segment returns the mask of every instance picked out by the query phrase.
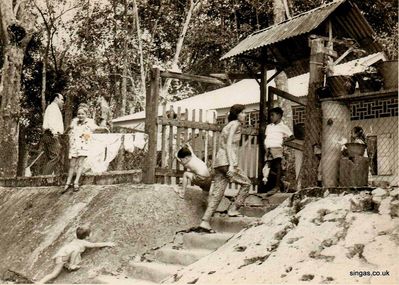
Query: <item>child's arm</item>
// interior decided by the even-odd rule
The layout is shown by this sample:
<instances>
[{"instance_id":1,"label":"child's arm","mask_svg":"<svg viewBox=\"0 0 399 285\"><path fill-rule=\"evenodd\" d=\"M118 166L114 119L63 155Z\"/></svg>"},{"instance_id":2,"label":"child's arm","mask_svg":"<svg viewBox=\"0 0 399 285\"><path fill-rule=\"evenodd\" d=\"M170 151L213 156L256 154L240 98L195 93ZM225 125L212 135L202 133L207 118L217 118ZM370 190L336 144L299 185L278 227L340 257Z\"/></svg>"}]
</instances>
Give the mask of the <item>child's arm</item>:
<instances>
[{"instance_id":1,"label":"child's arm","mask_svg":"<svg viewBox=\"0 0 399 285\"><path fill-rule=\"evenodd\" d=\"M181 163L181 161L177 154L179 153L177 152L176 151L175 156L176 160Z\"/></svg>"},{"instance_id":2,"label":"child's arm","mask_svg":"<svg viewBox=\"0 0 399 285\"><path fill-rule=\"evenodd\" d=\"M290 136L285 138L284 139L284 143L294 140L295 140L295 136L293 135Z\"/></svg>"},{"instance_id":3,"label":"child's arm","mask_svg":"<svg viewBox=\"0 0 399 285\"><path fill-rule=\"evenodd\" d=\"M85 245L86 248L93 248L110 247L114 247L115 245L115 243L113 242L99 242L97 243L87 242Z\"/></svg>"},{"instance_id":4,"label":"child's arm","mask_svg":"<svg viewBox=\"0 0 399 285\"><path fill-rule=\"evenodd\" d=\"M194 153L194 152L190 144L189 143L185 143L185 147L186 145L187 147L190 151L193 155Z\"/></svg>"}]
</instances>

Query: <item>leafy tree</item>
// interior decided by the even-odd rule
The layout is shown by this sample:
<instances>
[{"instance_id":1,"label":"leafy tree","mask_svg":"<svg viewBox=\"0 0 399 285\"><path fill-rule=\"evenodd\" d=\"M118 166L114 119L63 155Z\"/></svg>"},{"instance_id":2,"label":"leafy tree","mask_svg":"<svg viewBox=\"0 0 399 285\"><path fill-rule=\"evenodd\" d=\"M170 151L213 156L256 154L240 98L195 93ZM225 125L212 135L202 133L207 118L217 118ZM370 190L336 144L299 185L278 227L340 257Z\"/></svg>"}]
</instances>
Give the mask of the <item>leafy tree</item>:
<instances>
[{"instance_id":1,"label":"leafy tree","mask_svg":"<svg viewBox=\"0 0 399 285\"><path fill-rule=\"evenodd\" d=\"M36 16L32 11L31 3L27 1L22 1L3 0L0 6L0 14L1 18L0 27L0 40L2 47L2 63L0 89L1 104L0 105L0 176L15 176L17 171L18 153L18 135L19 131L18 126L20 115L20 104L19 100L21 93L21 78L24 55L28 44L33 34L35 20Z\"/></svg>"}]
</instances>

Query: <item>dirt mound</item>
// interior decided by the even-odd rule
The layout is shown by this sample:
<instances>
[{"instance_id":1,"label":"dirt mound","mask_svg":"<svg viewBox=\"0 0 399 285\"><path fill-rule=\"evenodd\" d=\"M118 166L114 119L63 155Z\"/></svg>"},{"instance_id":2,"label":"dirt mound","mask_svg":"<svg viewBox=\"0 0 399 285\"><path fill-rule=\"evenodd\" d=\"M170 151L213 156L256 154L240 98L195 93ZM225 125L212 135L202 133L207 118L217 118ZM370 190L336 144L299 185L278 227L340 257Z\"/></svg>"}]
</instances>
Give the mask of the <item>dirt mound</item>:
<instances>
[{"instance_id":1,"label":"dirt mound","mask_svg":"<svg viewBox=\"0 0 399 285\"><path fill-rule=\"evenodd\" d=\"M114 248L94 249L86 251L83 255L82 268L75 272L61 274L54 283L90 283L97 276L103 274L115 275L123 273L124 264L138 255L142 254L151 248L160 246L171 241L176 231L183 230L198 224L203 213L205 205L202 192L198 190L189 191L186 200L179 199L170 187L158 185L115 185L111 186L83 186L78 193L59 195L60 187L16 188L0 188L0 216L3 220L0 224L0 279L10 280L10 272L16 272L15 276L38 279L44 276L52 267L52 257L62 245L72 239L77 226L83 224L89 224L92 230L91 241L113 241L118 245Z\"/></svg>"},{"instance_id":2,"label":"dirt mound","mask_svg":"<svg viewBox=\"0 0 399 285\"><path fill-rule=\"evenodd\" d=\"M177 283L233 283L237 284L274 283L299 283L305 281L312 283L340 283L347 284L358 283L399 284L399 270L397 264L399 249L398 189L392 190L377 189L372 192L363 192L359 194L327 194L323 197L308 197L301 200L287 201L272 211L264 215L261 224L242 231L215 252L187 267L176 276Z\"/></svg>"}]
</instances>

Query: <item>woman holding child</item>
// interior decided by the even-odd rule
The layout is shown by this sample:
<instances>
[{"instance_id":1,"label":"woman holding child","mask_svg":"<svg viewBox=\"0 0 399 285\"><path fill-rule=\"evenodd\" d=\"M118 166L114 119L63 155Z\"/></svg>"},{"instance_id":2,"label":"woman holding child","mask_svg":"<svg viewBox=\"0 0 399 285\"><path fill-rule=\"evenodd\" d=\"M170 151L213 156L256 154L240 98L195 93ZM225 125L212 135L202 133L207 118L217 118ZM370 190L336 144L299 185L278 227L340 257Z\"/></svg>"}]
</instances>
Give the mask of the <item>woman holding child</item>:
<instances>
[{"instance_id":1,"label":"woman holding child","mask_svg":"<svg viewBox=\"0 0 399 285\"><path fill-rule=\"evenodd\" d=\"M239 144L241 137L241 131L242 125L245 121L244 105L235 104L231 107L228 117L228 123L222 130L219 140L219 149L217 153L214 168L215 168L214 187L210 194L208 201L208 206L201 222L200 227L206 231L213 232L209 222L224 195L225 190L230 182L241 185L239 192L235 200L235 202L230 208L228 212L228 216L240 216L238 209L242 207L247 196L252 182L238 166L238 154Z\"/></svg>"}]
</instances>

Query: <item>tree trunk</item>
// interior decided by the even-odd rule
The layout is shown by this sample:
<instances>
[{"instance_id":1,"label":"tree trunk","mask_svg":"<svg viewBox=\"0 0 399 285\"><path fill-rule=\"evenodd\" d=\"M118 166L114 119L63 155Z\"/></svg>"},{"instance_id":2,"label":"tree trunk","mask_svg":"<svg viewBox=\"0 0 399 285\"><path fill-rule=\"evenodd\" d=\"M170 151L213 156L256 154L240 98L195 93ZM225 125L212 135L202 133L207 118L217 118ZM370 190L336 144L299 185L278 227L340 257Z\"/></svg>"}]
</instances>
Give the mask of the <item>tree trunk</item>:
<instances>
[{"instance_id":1,"label":"tree trunk","mask_svg":"<svg viewBox=\"0 0 399 285\"><path fill-rule=\"evenodd\" d=\"M15 177L17 173L18 157L18 124L20 112L21 76L24 56L26 47L31 39L35 22L35 16L31 12L31 7L29 7L29 2L25 1L7 0L2 0L0 7L0 25L1 29L0 34L3 47L3 54L4 62L1 72L2 76L0 84L0 95L1 99L0 112L0 176L4 176Z\"/></svg>"},{"instance_id":2,"label":"tree trunk","mask_svg":"<svg viewBox=\"0 0 399 285\"><path fill-rule=\"evenodd\" d=\"M140 24L137 5L136 0L133 0L133 11L136 22L136 27L138 40L138 44L140 57L140 64L141 84L141 93L144 97L145 99L146 93L146 74L144 61L143 54L142 40L141 35Z\"/></svg>"},{"instance_id":3,"label":"tree trunk","mask_svg":"<svg viewBox=\"0 0 399 285\"><path fill-rule=\"evenodd\" d=\"M176 50L172 62L172 69L177 69L177 66L185 37L192 17L194 9L197 3L198 2L194 2L194 0L190 0L190 4L184 24L176 46ZM166 79L162 89L162 94L166 95L167 93L168 95L168 91L171 81L171 79Z\"/></svg>"},{"instance_id":4,"label":"tree trunk","mask_svg":"<svg viewBox=\"0 0 399 285\"><path fill-rule=\"evenodd\" d=\"M2 70L2 87L1 94L0 123L0 176L15 177L17 173L18 157L18 123L20 112L20 105L19 107L21 80L22 66L24 54L24 48L13 46L8 46L4 54L4 64Z\"/></svg>"},{"instance_id":5,"label":"tree trunk","mask_svg":"<svg viewBox=\"0 0 399 285\"><path fill-rule=\"evenodd\" d=\"M46 82L48 61L48 57L50 45L50 35L51 34L47 33L47 37L48 37L44 53L43 60L42 77L41 96L41 103L42 113L44 117L44 114L46 106Z\"/></svg>"},{"instance_id":6,"label":"tree trunk","mask_svg":"<svg viewBox=\"0 0 399 285\"><path fill-rule=\"evenodd\" d=\"M28 159L29 149L26 140L26 127L21 125L19 131L19 150L18 148L19 154L17 176L24 176L26 167L28 166Z\"/></svg>"}]
</instances>

